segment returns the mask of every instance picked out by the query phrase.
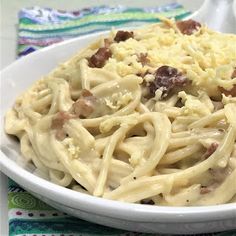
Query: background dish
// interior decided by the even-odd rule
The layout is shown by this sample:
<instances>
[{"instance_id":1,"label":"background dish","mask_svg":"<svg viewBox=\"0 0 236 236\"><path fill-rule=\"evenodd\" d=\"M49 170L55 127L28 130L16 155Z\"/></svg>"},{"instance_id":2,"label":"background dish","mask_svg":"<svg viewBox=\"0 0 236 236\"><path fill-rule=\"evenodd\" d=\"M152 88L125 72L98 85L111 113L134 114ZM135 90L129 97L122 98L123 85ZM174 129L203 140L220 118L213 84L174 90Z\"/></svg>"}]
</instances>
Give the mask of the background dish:
<instances>
[{"instance_id":1,"label":"background dish","mask_svg":"<svg viewBox=\"0 0 236 236\"><path fill-rule=\"evenodd\" d=\"M41 76L46 74L59 63L67 59L81 48L83 48L100 35L101 33L82 37L61 43L39 51L15 62L4 70L1 75L1 91L8 91L4 93L4 100L1 104L1 148L0 157L1 170L31 193L49 204L70 214L86 220L109 226L125 229L146 232L177 233L181 234L186 233L201 233L212 232L235 229L236 221L236 203L231 204L207 207L191 207L187 208L179 207L162 207L148 206L110 201L75 192L56 185L31 174L28 166L21 167L16 162L16 158L19 154L19 144L12 139L5 135L3 128L4 115L8 108L12 105L17 95L24 91L30 84ZM42 197L41 193L44 193Z\"/></svg>"}]
</instances>

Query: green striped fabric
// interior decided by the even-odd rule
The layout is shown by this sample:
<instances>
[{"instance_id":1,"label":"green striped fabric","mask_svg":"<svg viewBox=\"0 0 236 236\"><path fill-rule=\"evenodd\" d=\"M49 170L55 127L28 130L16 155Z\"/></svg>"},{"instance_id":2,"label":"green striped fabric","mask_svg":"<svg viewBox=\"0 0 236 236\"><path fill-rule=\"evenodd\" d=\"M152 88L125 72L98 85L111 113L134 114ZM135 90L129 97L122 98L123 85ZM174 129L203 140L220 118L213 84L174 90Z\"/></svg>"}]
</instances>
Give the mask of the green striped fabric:
<instances>
[{"instance_id":1,"label":"green striped fabric","mask_svg":"<svg viewBox=\"0 0 236 236\"><path fill-rule=\"evenodd\" d=\"M158 16L173 17L177 19L181 19L190 14L190 12L186 11L182 6L176 3L154 8L128 8L123 6L113 7L103 6L84 9L77 11L68 12L36 7L29 9L22 9L19 15L18 40L18 51L17 49L18 56L22 56L46 46L71 38L77 37L81 35L92 33L100 31L109 30L113 27L129 27L142 25L150 23L154 23L159 21Z\"/></svg>"}]
</instances>

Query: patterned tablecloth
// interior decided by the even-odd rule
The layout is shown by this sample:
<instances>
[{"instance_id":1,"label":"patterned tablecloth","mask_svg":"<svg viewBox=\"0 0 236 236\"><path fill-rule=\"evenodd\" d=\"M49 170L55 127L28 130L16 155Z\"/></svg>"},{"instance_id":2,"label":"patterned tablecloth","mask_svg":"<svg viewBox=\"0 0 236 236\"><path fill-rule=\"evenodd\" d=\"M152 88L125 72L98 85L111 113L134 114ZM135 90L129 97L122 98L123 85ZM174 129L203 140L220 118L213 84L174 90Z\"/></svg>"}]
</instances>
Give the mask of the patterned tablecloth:
<instances>
[{"instance_id":1,"label":"patterned tablecloth","mask_svg":"<svg viewBox=\"0 0 236 236\"><path fill-rule=\"evenodd\" d=\"M90 33L107 30L112 27L121 27L142 25L144 24L158 22L157 16L158 14L169 17L174 17L179 20L190 14L180 5L175 3L173 4L152 8L129 8L122 6L112 7L102 6L84 9L70 12L45 8L35 7L26 9L22 9L19 13L18 38L17 56L21 57L41 48L67 39ZM98 225L81 220L70 216L65 213L58 211L37 199L23 189L10 179L9 181L8 201L9 203L9 235L14 236L18 235L25 236L53 236L104 235L151 235L149 234L129 232ZM236 235L236 231L214 234L204 234L207 235L219 235L223 236Z\"/></svg>"}]
</instances>

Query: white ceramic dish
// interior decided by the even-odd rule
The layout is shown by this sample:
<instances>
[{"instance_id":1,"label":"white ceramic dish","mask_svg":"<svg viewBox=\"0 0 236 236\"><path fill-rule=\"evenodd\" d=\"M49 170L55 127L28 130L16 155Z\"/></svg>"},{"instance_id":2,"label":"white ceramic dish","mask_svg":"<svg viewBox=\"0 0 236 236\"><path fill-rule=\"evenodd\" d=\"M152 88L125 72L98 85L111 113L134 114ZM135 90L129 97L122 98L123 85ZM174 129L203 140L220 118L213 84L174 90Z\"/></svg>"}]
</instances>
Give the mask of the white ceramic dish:
<instances>
[{"instance_id":1,"label":"white ceramic dish","mask_svg":"<svg viewBox=\"0 0 236 236\"><path fill-rule=\"evenodd\" d=\"M31 193L52 206L77 217L100 224L112 227L135 231L155 233L169 233L178 234L212 232L227 230L236 229L236 203L216 206L204 207L163 207L135 204L131 204L102 199L80 193L58 186L32 174L29 169L23 168L15 161L20 154L18 143L4 133L3 125L5 112L13 105L15 98L31 85L33 82L53 69L59 63L64 61L76 53L79 49L83 48L100 35L100 33L81 37L68 41L43 49L25 57L15 62L2 71L1 76L1 118L0 122L1 136L0 167L3 172L22 186Z\"/></svg>"}]
</instances>

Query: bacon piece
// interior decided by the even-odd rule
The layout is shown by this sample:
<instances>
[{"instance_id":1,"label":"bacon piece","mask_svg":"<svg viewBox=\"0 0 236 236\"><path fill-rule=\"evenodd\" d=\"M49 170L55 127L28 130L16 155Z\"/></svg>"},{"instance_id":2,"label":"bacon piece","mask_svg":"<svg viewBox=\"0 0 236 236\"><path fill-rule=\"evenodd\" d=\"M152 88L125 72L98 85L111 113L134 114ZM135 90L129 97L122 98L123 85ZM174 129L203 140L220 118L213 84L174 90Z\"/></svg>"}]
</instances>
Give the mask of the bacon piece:
<instances>
[{"instance_id":1,"label":"bacon piece","mask_svg":"<svg viewBox=\"0 0 236 236\"><path fill-rule=\"evenodd\" d=\"M105 64L105 63L112 55L112 53L110 49L106 47L101 47L103 48L99 48L96 53L89 58L88 61L89 66L93 68L95 67L96 68L102 68Z\"/></svg>"},{"instance_id":2,"label":"bacon piece","mask_svg":"<svg viewBox=\"0 0 236 236\"><path fill-rule=\"evenodd\" d=\"M74 117L73 115L69 113L64 111L59 111L61 112L58 112L52 120L51 127L51 128L56 130L56 135L55 133L56 139L61 141L62 140L66 137L66 133L63 129L63 126L65 122Z\"/></svg>"},{"instance_id":3,"label":"bacon piece","mask_svg":"<svg viewBox=\"0 0 236 236\"><path fill-rule=\"evenodd\" d=\"M136 60L142 64L142 66L144 66L150 62L150 61L147 56L149 55L146 53L141 53L137 56L138 58L138 60Z\"/></svg>"},{"instance_id":4,"label":"bacon piece","mask_svg":"<svg viewBox=\"0 0 236 236\"><path fill-rule=\"evenodd\" d=\"M235 84L232 89L228 90L224 89L223 87L219 87L220 92L224 94L226 96L230 96L231 94L232 97L236 97L236 84Z\"/></svg>"},{"instance_id":5,"label":"bacon piece","mask_svg":"<svg viewBox=\"0 0 236 236\"><path fill-rule=\"evenodd\" d=\"M75 118L80 116L81 115L87 116L92 110L92 103L94 103L96 99L93 95L89 90L83 89L81 92L80 97L72 106L72 108L68 111L70 112L62 111L58 112L54 118L53 118L51 126L52 129L62 129L63 126L65 122L72 118Z\"/></svg>"},{"instance_id":6,"label":"bacon piece","mask_svg":"<svg viewBox=\"0 0 236 236\"><path fill-rule=\"evenodd\" d=\"M213 142L206 151L204 155L203 154L204 159L206 159L212 155L216 150L218 148L219 144L215 142Z\"/></svg>"},{"instance_id":7,"label":"bacon piece","mask_svg":"<svg viewBox=\"0 0 236 236\"><path fill-rule=\"evenodd\" d=\"M59 111L53 119L52 118L51 128L54 129L62 129L63 126L66 121L74 117L69 113L64 111L60 111L60 113Z\"/></svg>"},{"instance_id":8,"label":"bacon piece","mask_svg":"<svg viewBox=\"0 0 236 236\"><path fill-rule=\"evenodd\" d=\"M93 105L89 100L83 99L78 99L72 106L72 111L76 116L81 118L83 117L87 117L92 113L94 109Z\"/></svg>"},{"instance_id":9,"label":"bacon piece","mask_svg":"<svg viewBox=\"0 0 236 236\"><path fill-rule=\"evenodd\" d=\"M189 20L183 21L177 21L176 24L178 28L181 32L183 34L190 35L197 31L198 31L199 28L201 28L201 24L200 23L190 19Z\"/></svg>"},{"instance_id":10,"label":"bacon piece","mask_svg":"<svg viewBox=\"0 0 236 236\"><path fill-rule=\"evenodd\" d=\"M114 41L116 41L118 43L122 41L126 41L127 39L132 38L134 37L134 33L132 31L128 32L130 31L118 31L115 36Z\"/></svg>"},{"instance_id":11,"label":"bacon piece","mask_svg":"<svg viewBox=\"0 0 236 236\"><path fill-rule=\"evenodd\" d=\"M73 104L70 110L72 114L74 114L76 117L85 118L92 114L93 113L96 99L93 95L89 90L83 89L85 90L82 90L80 98Z\"/></svg>"},{"instance_id":12,"label":"bacon piece","mask_svg":"<svg viewBox=\"0 0 236 236\"><path fill-rule=\"evenodd\" d=\"M163 90L163 95L167 95L174 87L182 87L186 85L188 81L188 79L180 72L175 68L168 66L162 66L156 70L155 75L155 80L150 83L149 87L151 95L154 96L157 89L162 88Z\"/></svg>"},{"instance_id":13,"label":"bacon piece","mask_svg":"<svg viewBox=\"0 0 236 236\"><path fill-rule=\"evenodd\" d=\"M74 118L83 118L87 117L93 112L96 99L93 95L89 90L83 89L81 92L80 97L72 106L69 111L65 112L66 111L61 111L57 113L53 119L52 118L51 128L56 130L56 134L55 135L58 140L62 140L66 137L66 133L63 129L63 126L67 120Z\"/></svg>"}]
</instances>

